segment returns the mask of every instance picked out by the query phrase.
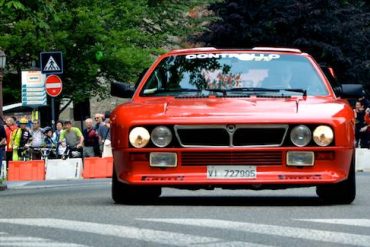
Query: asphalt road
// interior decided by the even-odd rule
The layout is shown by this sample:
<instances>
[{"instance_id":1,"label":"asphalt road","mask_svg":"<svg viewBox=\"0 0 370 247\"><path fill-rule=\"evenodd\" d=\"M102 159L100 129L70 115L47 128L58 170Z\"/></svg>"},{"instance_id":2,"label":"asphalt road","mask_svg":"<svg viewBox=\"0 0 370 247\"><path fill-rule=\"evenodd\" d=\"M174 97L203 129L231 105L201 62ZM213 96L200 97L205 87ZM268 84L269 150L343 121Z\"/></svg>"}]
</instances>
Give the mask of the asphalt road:
<instances>
[{"instance_id":1,"label":"asphalt road","mask_svg":"<svg viewBox=\"0 0 370 247\"><path fill-rule=\"evenodd\" d=\"M0 246L149 246L294 246L370 246L370 173L358 173L358 196L352 205L322 205L317 198L313 188L284 190L280 191L232 191L226 190L204 191L192 191L165 189L160 200L154 204L144 205L115 205L110 198L110 180L70 181L63 181L36 183L15 183L9 185L10 189L0 193Z\"/></svg>"}]
</instances>

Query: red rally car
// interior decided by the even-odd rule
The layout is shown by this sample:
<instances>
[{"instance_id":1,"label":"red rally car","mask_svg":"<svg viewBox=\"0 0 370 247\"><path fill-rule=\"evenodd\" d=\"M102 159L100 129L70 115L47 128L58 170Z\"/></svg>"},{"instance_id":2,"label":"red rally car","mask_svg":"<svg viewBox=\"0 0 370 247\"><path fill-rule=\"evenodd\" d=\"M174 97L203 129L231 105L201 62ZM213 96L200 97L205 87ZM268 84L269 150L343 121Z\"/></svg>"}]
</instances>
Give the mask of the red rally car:
<instances>
[{"instance_id":1,"label":"red rally car","mask_svg":"<svg viewBox=\"0 0 370 247\"><path fill-rule=\"evenodd\" d=\"M134 89L112 84L112 95L124 97L133 96L129 101L116 107L111 116L112 143L114 162L112 185L112 198L117 203L154 199L160 196L162 186L185 189L219 188L232 189L273 189L309 186L317 186L317 194L323 201L333 203L351 203L355 198L354 119L353 111L344 97L358 97L362 92L362 86L354 84L333 85L324 72L311 56L296 49L259 47L248 50L201 48L176 50L160 56L146 72Z\"/></svg>"}]
</instances>

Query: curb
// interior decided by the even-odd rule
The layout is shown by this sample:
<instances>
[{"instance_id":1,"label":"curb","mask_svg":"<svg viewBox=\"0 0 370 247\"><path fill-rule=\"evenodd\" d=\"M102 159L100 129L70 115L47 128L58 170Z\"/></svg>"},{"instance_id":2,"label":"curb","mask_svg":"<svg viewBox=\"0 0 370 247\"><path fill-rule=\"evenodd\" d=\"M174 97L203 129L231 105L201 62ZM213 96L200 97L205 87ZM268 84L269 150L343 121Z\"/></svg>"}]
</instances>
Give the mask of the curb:
<instances>
[{"instance_id":1,"label":"curb","mask_svg":"<svg viewBox=\"0 0 370 247\"><path fill-rule=\"evenodd\" d=\"M0 184L0 191L4 191L7 190L7 185L5 184Z\"/></svg>"}]
</instances>

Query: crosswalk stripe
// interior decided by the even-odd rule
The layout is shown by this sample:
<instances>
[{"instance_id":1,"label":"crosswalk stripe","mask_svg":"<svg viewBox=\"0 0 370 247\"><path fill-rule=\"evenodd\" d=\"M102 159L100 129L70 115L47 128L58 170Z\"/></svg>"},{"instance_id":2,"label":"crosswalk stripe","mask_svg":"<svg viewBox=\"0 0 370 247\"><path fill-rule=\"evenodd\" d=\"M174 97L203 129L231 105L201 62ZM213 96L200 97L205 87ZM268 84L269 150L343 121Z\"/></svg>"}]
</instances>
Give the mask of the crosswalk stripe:
<instances>
[{"instance_id":1,"label":"crosswalk stripe","mask_svg":"<svg viewBox=\"0 0 370 247\"><path fill-rule=\"evenodd\" d=\"M370 219L297 219L295 220L300 221L315 222L320 223L335 224L346 225L363 227L370 227Z\"/></svg>"},{"instance_id":2,"label":"crosswalk stripe","mask_svg":"<svg viewBox=\"0 0 370 247\"><path fill-rule=\"evenodd\" d=\"M47 241L46 239L38 238L28 237L12 236L6 237L0 236L0 243L2 243L4 241L30 241L34 242L38 241L39 242L43 242Z\"/></svg>"},{"instance_id":3,"label":"crosswalk stripe","mask_svg":"<svg viewBox=\"0 0 370 247\"><path fill-rule=\"evenodd\" d=\"M69 230L112 236L122 238L134 239L139 240L175 246L218 246L216 245L225 246L229 243L222 239L210 237L206 237L194 235L165 231L146 229L134 227L116 225L104 224L67 220L44 218L46 219L37 219L27 218L23 219L0 219L0 223L4 223L25 225L42 227L46 227ZM251 243L238 242L234 242L234 246L243 246L252 247Z\"/></svg>"},{"instance_id":4,"label":"crosswalk stripe","mask_svg":"<svg viewBox=\"0 0 370 247\"><path fill-rule=\"evenodd\" d=\"M0 242L0 246L8 246L31 247L81 247L84 245L79 245L67 243L63 243L47 242L37 243L33 242L29 242L25 241L27 242Z\"/></svg>"},{"instance_id":5,"label":"crosswalk stripe","mask_svg":"<svg viewBox=\"0 0 370 247\"><path fill-rule=\"evenodd\" d=\"M262 234L294 238L317 241L327 242L341 244L347 244L359 246L370 247L370 236L339 232L318 230L306 228L294 227L281 226L261 224L250 223L209 219L198 219L164 218L160 219L156 218L143 218L138 220L153 222L157 222L202 227L214 228L247 232L252 233Z\"/></svg>"},{"instance_id":6,"label":"crosswalk stripe","mask_svg":"<svg viewBox=\"0 0 370 247\"><path fill-rule=\"evenodd\" d=\"M48 239L32 237L24 236L16 236L10 235L4 232L0 232L0 246L18 246L23 247L21 246L30 247L83 247L86 245L82 245L70 243L59 242Z\"/></svg>"},{"instance_id":7,"label":"crosswalk stripe","mask_svg":"<svg viewBox=\"0 0 370 247\"><path fill-rule=\"evenodd\" d=\"M253 243L248 242L232 241L230 242L221 242L205 244L196 245L192 245L192 247L274 247L270 245L265 245Z\"/></svg>"}]
</instances>

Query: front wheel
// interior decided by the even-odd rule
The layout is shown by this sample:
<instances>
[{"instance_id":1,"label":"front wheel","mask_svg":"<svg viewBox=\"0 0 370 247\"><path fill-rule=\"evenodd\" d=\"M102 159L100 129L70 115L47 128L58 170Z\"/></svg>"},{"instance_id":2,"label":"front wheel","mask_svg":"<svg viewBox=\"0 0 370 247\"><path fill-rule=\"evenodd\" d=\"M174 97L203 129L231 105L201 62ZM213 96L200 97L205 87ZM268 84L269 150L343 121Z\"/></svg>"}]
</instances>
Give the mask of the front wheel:
<instances>
[{"instance_id":1,"label":"front wheel","mask_svg":"<svg viewBox=\"0 0 370 247\"><path fill-rule=\"evenodd\" d=\"M161 187L136 186L134 186L122 183L118 180L116 173L113 167L112 184L112 198L115 203L120 204L130 204L150 202L156 200L161 194Z\"/></svg>"},{"instance_id":2,"label":"front wheel","mask_svg":"<svg viewBox=\"0 0 370 247\"><path fill-rule=\"evenodd\" d=\"M354 200L356 196L356 186L355 161L353 158L347 179L343 181L336 184L327 185L323 185L317 186L316 192L320 199L322 199L325 203L338 204L351 204Z\"/></svg>"}]
</instances>

